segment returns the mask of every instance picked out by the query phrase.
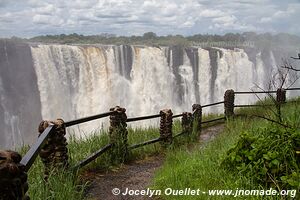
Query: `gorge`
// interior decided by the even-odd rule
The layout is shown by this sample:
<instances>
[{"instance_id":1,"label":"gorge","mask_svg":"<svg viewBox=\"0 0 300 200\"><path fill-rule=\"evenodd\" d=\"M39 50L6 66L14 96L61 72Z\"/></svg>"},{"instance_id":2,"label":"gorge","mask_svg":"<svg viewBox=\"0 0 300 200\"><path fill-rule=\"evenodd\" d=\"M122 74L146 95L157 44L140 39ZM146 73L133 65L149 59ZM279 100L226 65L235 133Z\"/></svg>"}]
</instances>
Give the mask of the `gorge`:
<instances>
[{"instance_id":1,"label":"gorge","mask_svg":"<svg viewBox=\"0 0 300 200\"><path fill-rule=\"evenodd\" d=\"M168 47L129 45L71 45L31 43L18 42L2 39L0 44L0 144L2 148L9 148L32 143L37 137L37 126L42 119L52 120L60 117L66 121L87 116L106 112L112 107L118 105L126 108L128 117L140 116L158 113L160 109L171 108L175 114L190 110L193 103L207 104L223 100L223 95L226 89L245 91L259 87L268 89L273 74L277 73L277 67L282 64L282 58L294 54L297 50L273 49L269 48L261 49L253 47L226 48L210 47L186 47L172 46ZM107 120L102 122L89 123L73 130L76 134L87 135L103 126L106 126ZM257 101L257 97L248 95L237 99L237 103L248 104ZM223 112L221 106L204 112ZM294 86L299 85L299 80Z\"/></svg>"}]
</instances>

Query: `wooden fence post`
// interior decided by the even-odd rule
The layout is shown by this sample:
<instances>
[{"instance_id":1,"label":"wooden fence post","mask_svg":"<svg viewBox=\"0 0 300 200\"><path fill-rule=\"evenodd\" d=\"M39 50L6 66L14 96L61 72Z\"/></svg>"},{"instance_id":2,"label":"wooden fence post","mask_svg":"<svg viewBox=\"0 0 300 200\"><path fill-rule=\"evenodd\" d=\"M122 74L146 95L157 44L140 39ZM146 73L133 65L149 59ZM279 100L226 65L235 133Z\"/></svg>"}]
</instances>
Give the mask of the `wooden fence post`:
<instances>
[{"instance_id":1,"label":"wooden fence post","mask_svg":"<svg viewBox=\"0 0 300 200\"><path fill-rule=\"evenodd\" d=\"M277 89L276 94L276 100L278 104L281 104L286 103L286 90L282 88L278 88L280 89Z\"/></svg>"},{"instance_id":2,"label":"wooden fence post","mask_svg":"<svg viewBox=\"0 0 300 200\"><path fill-rule=\"evenodd\" d=\"M172 118L173 114L171 110L172 109L165 109L160 111L161 118L160 121L160 133L161 145L164 147L171 144L172 142L172 124L173 120Z\"/></svg>"},{"instance_id":3,"label":"wooden fence post","mask_svg":"<svg viewBox=\"0 0 300 200\"><path fill-rule=\"evenodd\" d=\"M191 134L192 132L192 114L188 112L183 112L183 114L181 122L182 127L182 131L186 133L184 134Z\"/></svg>"},{"instance_id":4,"label":"wooden fence post","mask_svg":"<svg viewBox=\"0 0 300 200\"><path fill-rule=\"evenodd\" d=\"M39 132L39 137L43 132L50 124L50 123L54 124L54 132L50 135L45 144L41 150L39 154L43 163L45 168L44 171L44 178L47 182L49 174L52 169L59 169L68 167L69 163L68 162L68 153L67 144L68 144L65 136L66 134L66 130L64 122L62 119L58 119L55 121L42 121L39 126L38 130Z\"/></svg>"},{"instance_id":5,"label":"wooden fence post","mask_svg":"<svg viewBox=\"0 0 300 200\"><path fill-rule=\"evenodd\" d=\"M21 155L16 152L10 151L2 151L1 149L0 154L0 199L3 200L27 200L31 199L26 195L27 189L28 191L27 175L25 171L25 166L21 164L20 163L21 159Z\"/></svg>"},{"instance_id":6,"label":"wooden fence post","mask_svg":"<svg viewBox=\"0 0 300 200\"><path fill-rule=\"evenodd\" d=\"M199 104L194 104L192 105L193 117L193 128L194 126L196 130L194 131L198 132L201 132L201 128L202 116L202 106Z\"/></svg>"},{"instance_id":7,"label":"wooden fence post","mask_svg":"<svg viewBox=\"0 0 300 200\"><path fill-rule=\"evenodd\" d=\"M225 94L224 95L224 113L226 118L228 118L234 116L234 105L235 95L234 90L230 89L232 90L226 90Z\"/></svg>"},{"instance_id":8,"label":"wooden fence post","mask_svg":"<svg viewBox=\"0 0 300 200\"><path fill-rule=\"evenodd\" d=\"M111 162L114 163L122 163L126 161L128 157L128 151L127 134L128 136L127 126L126 119L127 121L126 109L118 106L115 107L110 109L110 111L114 111L115 112L110 115L110 122L109 133L110 143L112 144L111 155Z\"/></svg>"}]
</instances>

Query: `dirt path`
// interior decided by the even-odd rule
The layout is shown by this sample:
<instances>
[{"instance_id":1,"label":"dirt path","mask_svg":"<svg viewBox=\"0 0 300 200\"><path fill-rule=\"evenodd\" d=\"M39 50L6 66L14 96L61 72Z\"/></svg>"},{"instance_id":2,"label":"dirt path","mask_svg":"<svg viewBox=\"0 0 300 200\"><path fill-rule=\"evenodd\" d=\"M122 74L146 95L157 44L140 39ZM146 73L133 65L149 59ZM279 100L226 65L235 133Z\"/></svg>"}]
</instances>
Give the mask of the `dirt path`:
<instances>
[{"instance_id":1,"label":"dirt path","mask_svg":"<svg viewBox=\"0 0 300 200\"><path fill-rule=\"evenodd\" d=\"M124 196L122 195L114 196L112 192L113 188L118 188L121 192L125 192L127 188L134 190L143 190L147 188L151 183L155 171L162 165L164 160L162 156L154 156L156 157L151 157L144 160L132 162L133 163L123 165L118 171L114 172L107 172L106 174L100 173L96 173L90 174L88 179L93 181L88 189L87 200L108 200L143 199L147 199L142 196Z\"/></svg>"},{"instance_id":2,"label":"dirt path","mask_svg":"<svg viewBox=\"0 0 300 200\"><path fill-rule=\"evenodd\" d=\"M152 180L154 176L155 171L162 165L164 160L163 156L154 156L156 157L151 157L144 160L137 161L127 164L123 165L119 170L115 171L110 171L106 173L97 172L88 172L84 175L85 179L90 180L91 183L87 191L87 200L122 200L133 199L137 200L146 199L151 199L144 196L113 195L112 190L117 187L121 193L125 192L127 187L131 190L145 190L150 185ZM217 126L210 127L203 130L199 138L200 144L207 142L215 138L218 133L224 129L224 125L215 125Z\"/></svg>"},{"instance_id":3,"label":"dirt path","mask_svg":"<svg viewBox=\"0 0 300 200\"><path fill-rule=\"evenodd\" d=\"M224 124L220 124L218 125L217 125L210 127L204 129L199 138L200 145L202 143L210 142L209 141L214 139L224 128Z\"/></svg>"}]
</instances>

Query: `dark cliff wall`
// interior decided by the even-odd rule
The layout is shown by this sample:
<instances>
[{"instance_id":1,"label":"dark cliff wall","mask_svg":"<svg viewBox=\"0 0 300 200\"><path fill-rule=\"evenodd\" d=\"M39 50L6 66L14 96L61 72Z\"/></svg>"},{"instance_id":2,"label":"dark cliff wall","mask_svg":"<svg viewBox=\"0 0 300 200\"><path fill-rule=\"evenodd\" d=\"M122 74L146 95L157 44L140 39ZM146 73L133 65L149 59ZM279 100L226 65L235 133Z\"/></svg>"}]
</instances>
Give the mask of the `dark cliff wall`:
<instances>
[{"instance_id":1,"label":"dark cliff wall","mask_svg":"<svg viewBox=\"0 0 300 200\"><path fill-rule=\"evenodd\" d=\"M176 97L176 99L180 106L181 105L183 100L182 98L183 90L182 86L182 82L181 78L179 74L179 66L183 65L183 56L184 48L183 48L179 46L171 46L173 47L169 47L167 60L169 65L172 69L175 76L176 84L174 94L176 94L175 99Z\"/></svg>"},{"instance_id":2,"label":"dark cliff wall","mask_svg":"<svg viewBox=\"0 0 300 200\"><path fill-rule=\"evenodd\" d=\"M198 81L199 63L198 49L196 48L187 48L186 51L188 57L191 63L193 70L193 78L195 90L195 95L197 104L199 101L200 103L200 97Z\"/></svg>"},{"instance_id":3,"label":"dark cliff wall","mask_svg":"<svg viewBox=\"0 0 300 200\"><path fill-rule=\"evenodd\" d=\"M133 62L133 51L131 46L127 45L121 45L119 46L113 46L114 50L116 62L118 65L119 73L127 79L129 80L131 79L130 76L131 71Z\"/></svg>"},{"instance_id":4,"label":"dark cliff wall","mask_svg":"<svg viewBox=\"0 0 300 200\"><path fill-rule=\"evenodd\" d=\"M208 47L209 48L204 48L209 51L210 62L211 70L212 77L210 81L210 94L209 101L214 102L215 84L216 78L217 80L218 63L218 58L222 58L223 55L221 51L217 49Z\"/></svg>"},{"instance_id":5,"label":"dark cliff wall","mask_svg":"<svg viewBox=\"0 0 300 200\"><path fill-rule=\"evenodd\" d=\"M2 90L0 108L0 142L1 148L11 148L11 144L22 144L22 142L31 143L37 137L36 128L41 118L41 106L36 75L34 70L30 48L27 44L5 40L0 40L0 78L2 81ZM8 126L11 116L18 116L18 122L19 126L19 130L12 130L11 126ZM11 134L16 131L20 131L22 137L18 136L14 141L7 140L7 138L12 139Z\"/></svg>"}]
</instances>

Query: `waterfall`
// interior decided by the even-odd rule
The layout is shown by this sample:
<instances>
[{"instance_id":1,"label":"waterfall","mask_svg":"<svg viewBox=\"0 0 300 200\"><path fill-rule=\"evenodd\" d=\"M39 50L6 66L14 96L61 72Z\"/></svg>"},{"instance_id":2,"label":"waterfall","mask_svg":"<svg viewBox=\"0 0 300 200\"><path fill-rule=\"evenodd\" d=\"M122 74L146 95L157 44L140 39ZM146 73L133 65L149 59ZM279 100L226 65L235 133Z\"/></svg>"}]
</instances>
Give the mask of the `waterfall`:
<instances>
[{"instance_id":1,"label":"waterfall","mask_svg":"<svg viewBox=\"0 0 300 200\"><path fill-rule=\"evenodd\" d=\"M174 79L163 51L157 48L145 47L146 48L134 47L132 69L130 73L130 77L126 77L126 58L123 46L119 49L115 46L105 47L87 47L60 45L40 45L31 48L35 67L38 79L38 85L41 97L42 107L42 115L44 119L53 119L53 117L63 118L65 120L69 120L88 116L108 111L109 108L118 105L127 108L127 116L138 116L158 113L160 109L169 107L181 112L176 106L176 102L172 101ZM92 130L84 128L85 135ZM93 130L97 130L99 126L94 126Z\"/></svg>"},{"instance_id":2,"label":"waterfall","mask_svg":"<svg viewBox=\"0 0 300 200\"><path fill-rule=\"evenodd\" d=\"M209 103L213 101L212 100L210 90L210 83L212 78L211 67L210 62L209 51L204 49L199 49L198 52L199 62L198 79L199 91L201 91L200 94L200 101L203 106L204 103L204 105ZM208 107L203 111L208 113L211 112L211 107Z\"/></svg>"},{"instance_id":3,"label":"waterfall","mask_svg":"<svg viewBox=\"0 0 300 200\"><path fill-rule=\"evenodd\" d=\"M151 47L125 46L96 46L46 45L39 45L31 48L35 68L38 80L38 85L42 106L42 115L44 119L62 118L68 120L84 117L108 111L109 108L118 105L126 107L128 117L156 114L162 109L171 107L174 113L180 113L184 111L190 111L192 104L197 103L205 104L223 100L223 95L226 89L231 89L243 91L248 91L256 81L260 80L262 74L269 73L259 60L258 53L256 66L251 62L243 49L231 49L214 48L210 50L197 48L195 53L174 49ZM256 101L255 96L244 98L238 98L237 104L248 104ZM100 127L100 123L91 124L90 129L82 128L85 135ZM214 51L216 56L216 66L212 70L210 51ZM215 108L208 108L203 112L222 112L222 105ZM192 54L197 56L198 62L191 60ZM196 93L200 94L200 102L196 102ZM214 85L212 85L213 72L214 74ZM170 51L170 57L165 53ZM214 86L214 92L209 91ZM173 55L177 55L176 62ZM104 119L103 124L108 123Z\"/></svg>"},{"instance_id":4,"label":"waterfall","mask_svg":"<svg viewBox=\"0 0 300 200\"><path fill-rule=\"evenodd\" d=\"M183 59L183 64L179 66L179 73L181 81L181 88L183 88L182 97L182 104L181 109L182 111L186 110L190 110L191 106L195 103L196 103L196 94L194 84L194 77L193 72L192 65L186 53L187 52L184 52Z\"/></svg>"},{"instance_id":5,"label":"waterfall","mask_svg":"<svg viewBox=\"0 0 300 200\"><path fill-rule=\"evenodd\" d=\"M222 52L222 56L219 56L217 61L218 65L217 77L215 83L215 95L214 99L221 102L224 92L228 89L232 89L236 91L249 91L251 87L255 82L253 74L253 63L249 61L247 54L241 49L236 49L232 50L217 48ZM249 104L254 102L255 100L252 95L248 97L243 97L241 98L237 97L235 103L240 104Z\"/></svg>"},{"instance_id":6,"label":"waterfall","mask_svg":"<svg viewBox=\"0 0 300 200\"><path fill-rule=\"evenodd\" d=\"M112 107L118 105L126 108L127 117L134 117L154 114L158 114L161 109L170 108L175 115L185 111L191 111L192 104L199 103L203 105L223 100L224 92L228 89L239 91L257 90L257 86L266 90L273 74L278 71L275 56L271 50L265 51L244 49L238 48L230 49L210 47L206 48L193 47L189 48L175 47L160 47L119 45L59 45L51 44L25 45L23 49L16 51L8 45L0 43L0 53L1 63L4 67L0 67L0 111L1 125L6 133L1 135L1 139L6 146L16 146L22 143L25 137L23 132L24 126L28 126L27 133L35 138L36 127L39 122L39 116L44 119L53 120L61 118L67 121L106 112ZM108 118L86 123L67 130L79 137L86 136L108 125ZM27 60L27 69L32 69L21 83L15 82L13 95L9 92L10 84L14 81L16 69L22 72L23 58ZM250 104L258 100L255 95L237 95L235 104ZM155 119L132 123L133 126L141 126L158 125L159 119ZM223 113L223 105L205 108L204 113L216 112ZM32 110L38 113L25 120ZM31 95L29 91L36 87L37 92ZM22 50L27 55L18 56ZM16 102L7 100L16 98ZM24 99L30 99L23 105ZM2 75L8 73L7 77ZM15 68L11 69L12 64ZM26 88L25 92L21 93Z\"/></svg>"}]
</instances>

